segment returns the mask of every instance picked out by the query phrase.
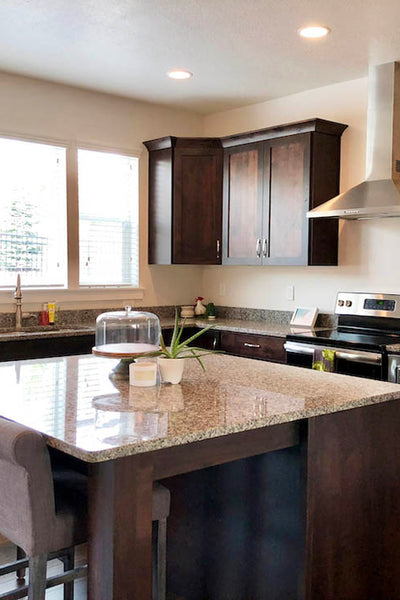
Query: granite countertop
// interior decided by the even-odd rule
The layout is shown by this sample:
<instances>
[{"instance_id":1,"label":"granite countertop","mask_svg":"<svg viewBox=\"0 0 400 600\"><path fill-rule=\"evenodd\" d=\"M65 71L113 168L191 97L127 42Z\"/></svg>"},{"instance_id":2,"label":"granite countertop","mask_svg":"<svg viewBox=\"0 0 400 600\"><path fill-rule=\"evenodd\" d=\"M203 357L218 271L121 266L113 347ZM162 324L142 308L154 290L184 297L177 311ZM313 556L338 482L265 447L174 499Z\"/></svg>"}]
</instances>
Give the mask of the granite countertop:
<instances>
[{"instance_id":1,"label":"granite countertop","mask_svg":"<svg viewBox=\"0 0 400 600\"><path fill-rule=\"evenodd\" d=\"M212 321L202 318L186 319L185 323L187 327L192 327L203 328L212 325L215 330L223 331L223 330L246 333L284 337L290 333L297 333L300 329L291 327L290 324L273 321L264 321L241 319L217 319ZM66 337L80 335L87 335L95 332L95 325L74 324L69 326L52 327L50 326L42 327L38 326L24 329L23 331L18 332L11 328L0 329L0 341L13 341L53 337ZM161 326L164 328L172 328L174 325L174 319L161 319ZM314 330L325 329L327 327L321 327ZM300 331L305 331L304 328Z\"/></svg>"},{"instance_id":2,"label":"granite countertop","mask_svg":"<svg viewBox=\"0 0 400 600\"><path fill-rule=\"evenodd\" d=\"M390 345L386 346L386 348L387 352L391 353L400 354L400 344L392 344L394 345Z\"/></svg>"},{"instance_id":3,"label":"granite countertop","mask_svg":"<svg viewBox=\"0 0 400 600\"><path fill-rule=\"evenodd\" d=\"M88 462L99 462L124 456L176 446L238 432L284 423L394 399L400 399L400 387L395 384L328 373L225 355L205 356L206 372L193 360L186 361L184 377L180 385L166 385L150 388L132 388L125 382L115 388L107 376L116 361L88 355L0 363L0 384L3 392L0 401L0 415L24 424L42 432L50 445Z\"/></svg>"},{"instance_id":4,"label":"granite countertop","mask_svg":"<svg viewBox=\"0 0 400 600\"><path fill-rule=\"evenodd\" d=\"M59 326L36 326L23 328L23 331L17 331L13 328L0 328L0 341L19 341L43 338L63 337L67 337L83 335L94 334L95 330L94 326L87 325L83 325Z\"/></svg>"}]
</instances>

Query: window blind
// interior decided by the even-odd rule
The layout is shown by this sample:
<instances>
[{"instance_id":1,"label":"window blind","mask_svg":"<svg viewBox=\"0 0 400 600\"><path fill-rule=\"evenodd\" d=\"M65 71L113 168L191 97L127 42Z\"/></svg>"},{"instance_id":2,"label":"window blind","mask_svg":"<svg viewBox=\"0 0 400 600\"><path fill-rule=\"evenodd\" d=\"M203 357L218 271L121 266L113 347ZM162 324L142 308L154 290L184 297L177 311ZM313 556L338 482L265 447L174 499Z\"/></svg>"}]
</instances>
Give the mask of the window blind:
<instances>
[{"instance_id":1,"label":"window blind","mask_svg":"<svg viewBox=\"0 0 400 600\"><path fill-rule=\"evenodd\" d=\"M138 158L96 151L79 149L78 154L79 215L80 286L137 286L139 282L138 261L139 257L138 204Z\"/></svg>"}]
</instances>

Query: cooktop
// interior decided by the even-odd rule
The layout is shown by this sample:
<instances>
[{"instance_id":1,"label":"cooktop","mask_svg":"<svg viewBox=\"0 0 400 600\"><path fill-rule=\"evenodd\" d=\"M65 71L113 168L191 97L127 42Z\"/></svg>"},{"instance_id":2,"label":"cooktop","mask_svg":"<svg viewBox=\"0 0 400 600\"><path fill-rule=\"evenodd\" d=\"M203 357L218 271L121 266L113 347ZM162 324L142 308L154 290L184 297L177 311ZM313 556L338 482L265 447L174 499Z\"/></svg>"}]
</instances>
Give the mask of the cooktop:
<instances>
[{"instance_id":1,"label":"cooktop","mask_svg":"<svg viewBox=\"0 0 400 600\"><path fill-rule=\"evenodd\" d=\"M400 334L375 331L361 331L354 329L339 329L331 329L311 331L310 330L289 334L286 340L322 345L344 347L348 348L351 347L360 349L384 351L387 345L400 344Z\"/></svg>"}]
</instances>

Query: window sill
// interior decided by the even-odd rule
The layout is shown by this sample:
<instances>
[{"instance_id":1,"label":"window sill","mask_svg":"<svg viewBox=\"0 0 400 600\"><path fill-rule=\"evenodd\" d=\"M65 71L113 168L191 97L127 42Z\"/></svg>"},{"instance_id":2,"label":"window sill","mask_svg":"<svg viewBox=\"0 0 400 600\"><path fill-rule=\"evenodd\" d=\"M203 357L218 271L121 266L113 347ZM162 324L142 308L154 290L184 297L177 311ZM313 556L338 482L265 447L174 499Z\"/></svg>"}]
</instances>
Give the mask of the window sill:
<instances>
[{"instance_id":1,"label":"window sill","mask_svg":"<svg viewBox=\"0 0 400 600\"><path fill-rule=\"evenodd\" d=\"M144 288L118 287L114 288L88 287L74 290L72 289L43 288L39 289L32 289L22 288L22 297L23 309L25 304L35 304L53 301L57 303L67 304L71 303L108 301L131 300L141 300L144 296ZM14 289L0 290L0 305L9 305L14 303Z\"/></svg>"}]
</instances>

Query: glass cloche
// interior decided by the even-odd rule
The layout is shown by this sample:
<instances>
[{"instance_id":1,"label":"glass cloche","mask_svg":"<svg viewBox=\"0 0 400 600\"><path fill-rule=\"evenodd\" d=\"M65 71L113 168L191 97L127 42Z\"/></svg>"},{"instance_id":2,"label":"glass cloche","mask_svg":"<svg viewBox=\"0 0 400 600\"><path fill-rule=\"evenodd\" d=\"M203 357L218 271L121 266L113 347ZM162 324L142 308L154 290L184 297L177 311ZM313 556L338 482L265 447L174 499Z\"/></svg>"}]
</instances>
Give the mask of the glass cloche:
<instances>
[{"instance_id":1,"label":"glass cloche","mask_svg":"<svg viewBox=\"0 0 400 600\"><path fill-rule=\"evenodd\" d=\"M154 314L149 312L133 311L130 306L126 306L124 311L108 312L99 315L96 321L95 347L93 351L96 355L118 358L132 358L146 352L153 352L159 350L160 346L160 336L161 330L159 318Z\"/></svg>"}]
</instances>

